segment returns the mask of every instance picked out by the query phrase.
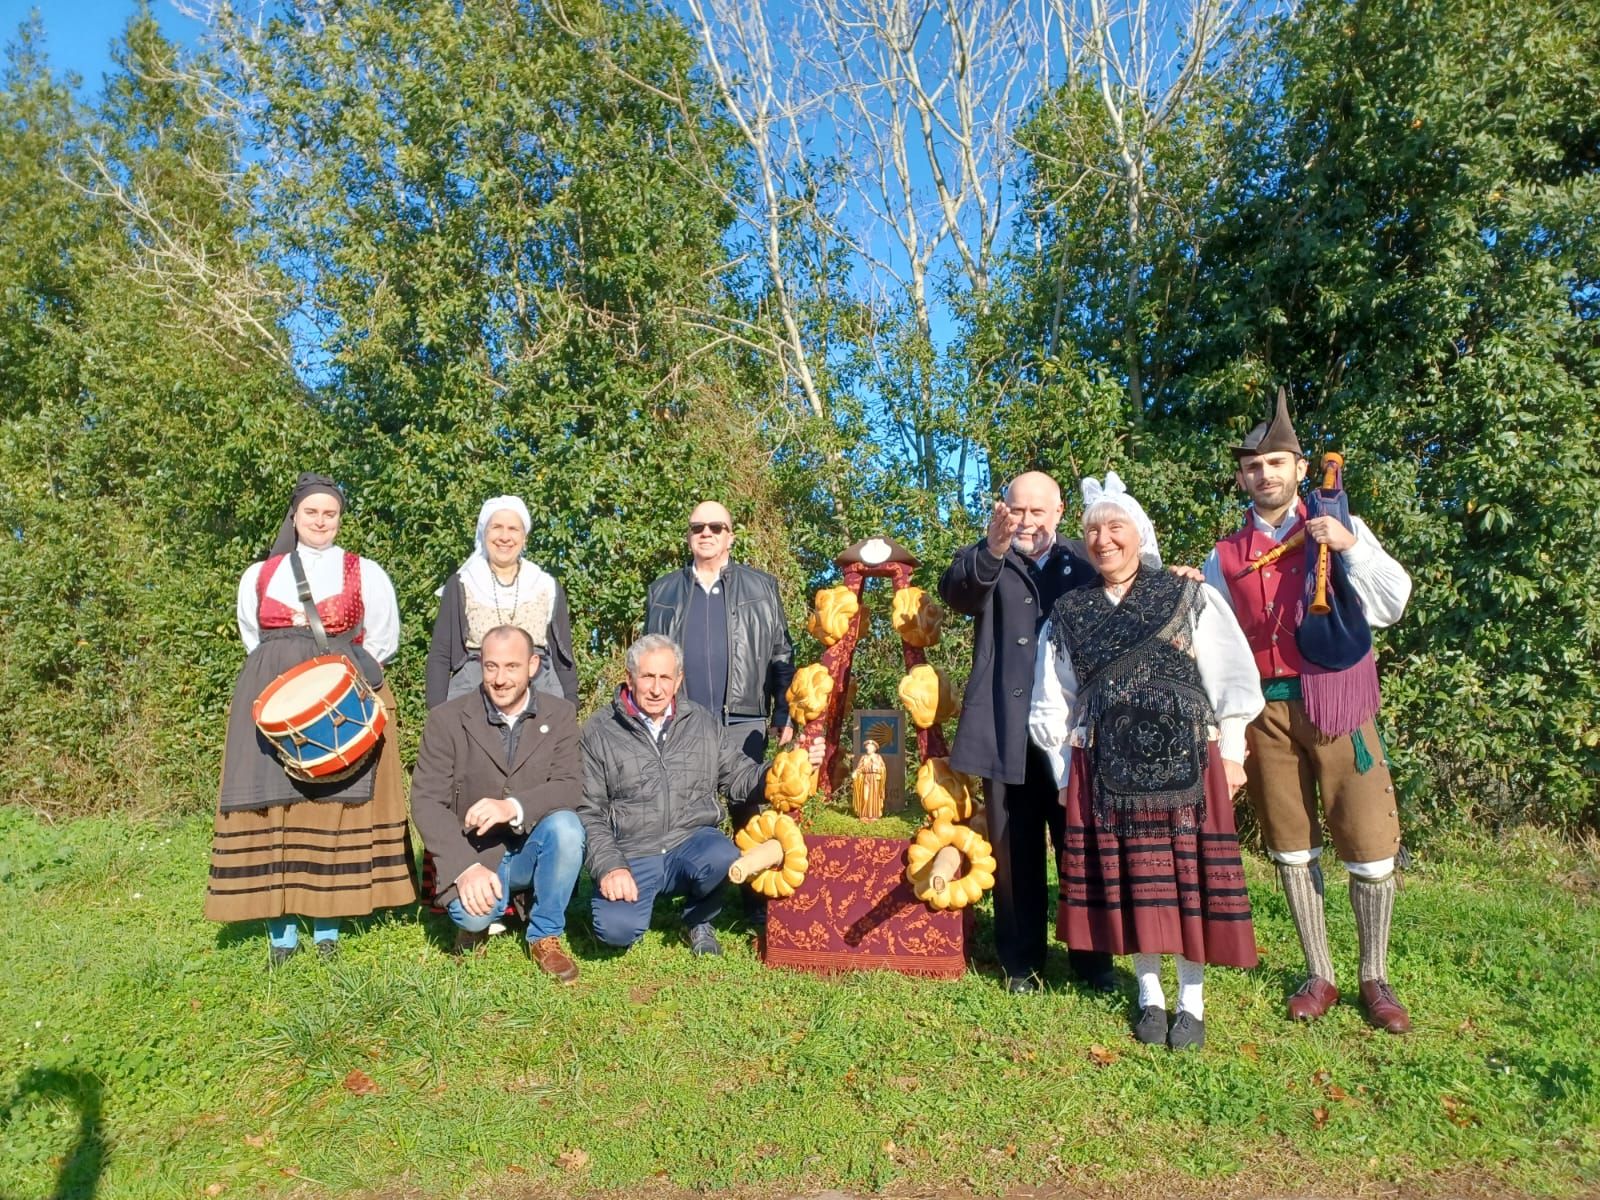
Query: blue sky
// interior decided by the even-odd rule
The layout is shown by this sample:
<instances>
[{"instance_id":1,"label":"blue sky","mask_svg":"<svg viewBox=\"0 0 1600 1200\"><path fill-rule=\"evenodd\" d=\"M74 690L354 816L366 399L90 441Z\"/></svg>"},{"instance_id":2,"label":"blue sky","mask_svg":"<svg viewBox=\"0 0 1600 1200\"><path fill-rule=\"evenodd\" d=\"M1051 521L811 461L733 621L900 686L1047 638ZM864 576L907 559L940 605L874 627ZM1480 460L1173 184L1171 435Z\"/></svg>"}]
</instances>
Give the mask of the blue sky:
<instances>
[{"instance_id":1,"label":"blue sky","mask_svg":"<svg viewBox=\"0 0 1600 1200\"><path fill-rule=\"evenodd\" d=\"M52 71L58 75L70 70L82 76L84 94L91 96L100 92L103 74L111 66L109 50L137 8L136 0L0 0L0 40L12 41L19 26L28 20L31 12L38 10L46 33L45 49ZM180 15L168 0L158 0L150 6L166 34L177 40L188 41L196 36L202 26Z\"/></svg>"}]
</instances>

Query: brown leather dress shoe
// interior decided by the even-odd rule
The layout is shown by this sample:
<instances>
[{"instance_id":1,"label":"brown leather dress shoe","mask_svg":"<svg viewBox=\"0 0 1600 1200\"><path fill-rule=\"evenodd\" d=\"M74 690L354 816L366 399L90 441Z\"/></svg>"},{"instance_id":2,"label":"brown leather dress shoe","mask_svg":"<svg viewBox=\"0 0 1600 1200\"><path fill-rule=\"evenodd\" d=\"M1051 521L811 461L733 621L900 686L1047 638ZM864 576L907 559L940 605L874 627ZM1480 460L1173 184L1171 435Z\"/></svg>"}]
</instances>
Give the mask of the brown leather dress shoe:
<instances>
[{"instance_id":1,"label":"brown leather dress shoe","mask_svg":"<svg viewBox=\"0 0 1600 1200\"><path fill-rule=\"evenodd\" d=\"M1359 989L1361 1002L1371 1023L1391 1033L1398 1034L1409 1032L1411 1027L1408 1011L1399 1001L1386 980L1362 980Z\"/></svg>"},{"instance_id":2,"label":"brown leather dress shoe","mask_svg":"<svg viewBox=\"0 0 1600 1200\"><path fill-rule=\"evenodd\" d=\"M553 935L527 943L529 956L539 968L563 984L573 984L580 974L577 964L563 949L559 937Z\"/></svg>"},{"instance_id":3,"label":"brown leather dress shoe","mask_svg":"<svg viewBox=\"0 0 1600 1200\"><path fill-rule=\"evenodd\" d=\"M1300 1021L1311 1021L1323 1017L1339 999L1339 992L1332 982L1318 976L1311 976L1287 1001L1288 1014L1292 1019Z\"/></svg>"}]
</instances>

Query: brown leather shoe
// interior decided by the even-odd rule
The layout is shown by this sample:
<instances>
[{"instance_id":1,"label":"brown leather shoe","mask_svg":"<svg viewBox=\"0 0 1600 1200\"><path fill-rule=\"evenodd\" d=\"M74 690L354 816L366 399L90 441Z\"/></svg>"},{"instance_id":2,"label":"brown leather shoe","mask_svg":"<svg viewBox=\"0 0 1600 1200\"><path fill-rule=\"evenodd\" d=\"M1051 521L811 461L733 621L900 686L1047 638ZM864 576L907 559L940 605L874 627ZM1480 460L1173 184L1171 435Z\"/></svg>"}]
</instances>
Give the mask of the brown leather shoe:
<instances>
[{"instance_id":1,"label":"brown leather shoe","mask_svg":"<svg viewBox=\"0 0 1600 1200\"><path fill-rule=\"evenodd\" d=\"M1287 1001L1288 1016L1297 1021L1312 1021L1323 1017L1339 999L1339 992L1333 983L1318 976L1311 976Z\"/></svg>"},{"instance_id":2,"label":"brown leather shoe","mask_svg":"<svg viewBox=\"0 0 1600 1200\"><path fill-rule=\"evenodd\" d=\"M488 934L486 930L475 932L457 928L451 954L456 958L481 957L486 953Z\"/></svg>"},{"instance_id":3,"label":"brown leather shoe","mask_svg":"<svg viewBox=\"0 0 1600 1200\"><path fill-rule=\"evenodd\" d=\"M563 984L573 984L580 974L577 964L562 948L559 937L553 935L527 943L529 956L539 968Z\"/></svg>"},{"instance_id":4,"label":"brown leather shoe","mask_svg":"<svg viewBox=\"0 0 1600 1200\"><path fill-rule=\"evenodd\" d=\"M1409 1032L1411 1027L1408 1011L1399 1001L1386 980L1362 980L1359 987L1360 1000L1372 1024L1391 1033L1398 1034Z\"/></svg>"}]
</instances>

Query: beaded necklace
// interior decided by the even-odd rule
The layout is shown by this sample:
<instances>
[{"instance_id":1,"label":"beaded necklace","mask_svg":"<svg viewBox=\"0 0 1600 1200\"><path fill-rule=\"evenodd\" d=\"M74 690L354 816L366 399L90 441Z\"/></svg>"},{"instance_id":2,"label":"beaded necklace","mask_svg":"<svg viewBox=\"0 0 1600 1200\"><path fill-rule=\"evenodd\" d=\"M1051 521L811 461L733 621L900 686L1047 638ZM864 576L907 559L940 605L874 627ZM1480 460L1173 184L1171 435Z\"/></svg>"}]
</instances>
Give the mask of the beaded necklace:
<instances>
[{"instance_id":1,"label":"beaded necklace","mask_svg":"<svg viewBox=\"0 0 1600 1200\"><path fill-rule=\"evenodd\" d=\"M511 585L502 584L498 575L491 569L491 576L493 583L493 599L497 623L503 625L511 623L515 617L518 607L520 596L521 565L519 561L516 575ZM512 594L509 614L502 611L500 603L501 589L507 586L511 588Z\"/></svg>"}]
</instances>

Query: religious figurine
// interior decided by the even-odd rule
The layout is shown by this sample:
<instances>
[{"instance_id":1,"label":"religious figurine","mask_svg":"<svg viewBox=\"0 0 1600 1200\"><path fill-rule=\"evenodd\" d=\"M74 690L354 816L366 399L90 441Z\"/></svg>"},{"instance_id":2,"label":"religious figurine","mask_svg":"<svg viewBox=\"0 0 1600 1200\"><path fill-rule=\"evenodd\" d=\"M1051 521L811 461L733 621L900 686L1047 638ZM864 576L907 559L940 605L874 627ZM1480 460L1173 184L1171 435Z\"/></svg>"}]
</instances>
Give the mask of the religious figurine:
<instances>
[{"instance_id":1,"label":"religious figurine","mask_svg":"<svg viewBox=\"0 0 1600 1200\"><path fill-rule=\"evenodd\" d=\"M864 742L863 752L856 761L852 775L853 808L856 816L863 821L875 821L882 816L885 793L885 763L878 751L878 743L869 739Z\"/></svg>"}]
</instances>

